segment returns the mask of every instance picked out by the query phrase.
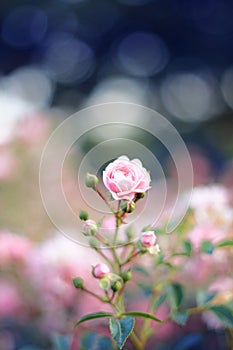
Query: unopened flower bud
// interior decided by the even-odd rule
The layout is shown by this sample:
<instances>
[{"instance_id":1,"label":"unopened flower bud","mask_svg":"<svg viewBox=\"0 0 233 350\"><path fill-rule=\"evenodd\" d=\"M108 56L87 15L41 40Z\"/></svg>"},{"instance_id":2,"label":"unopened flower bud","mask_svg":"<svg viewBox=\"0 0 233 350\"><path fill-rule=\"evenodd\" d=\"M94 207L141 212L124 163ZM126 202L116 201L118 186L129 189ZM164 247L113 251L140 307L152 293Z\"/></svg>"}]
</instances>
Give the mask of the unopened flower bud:
<instances>
[{"instance_id":1,"label":"unopened flower bud","mask_svg":"<svg viewBox=\"0 0 233 350\"><path fill-rule=\"evenodd\" d=\"M83 289L84 287L84 282L82 278L78 277L77 278L73 278L72 281L75 288L79 289Z\"/></svg>"},{"instance_id":2,"label":"unopened flower bud","mask_svg":"<svg viewBox=\"0 0 233 350\"><path fill-rule=\"evenodd\" d=\"M116 281L115 281L111 284L111 288L113 292L115 292L119 291L122 287L122 283L118 280Z\"/></svg>"},{"instance_id":3,"label":"unopened flower bud","mask_svg":"<svg viewBox=\"0 0 233 350\"><path fill-rule=\"evenodd\" d=\"M126 229L126 234L129 242L130 241L135 237L135 230L133 226L132 225L130 226Z\"/></svg>"},{"instance_id":4,"label":"unopened flower bud","mask_svg":"<svg viewBox=\"0 0 233 350\"><path fill-rule=\"evenodd\" d=\"M143 232L141 237L141 241L143 245L149 248L150 247L154 246L156 242L156 238L157 239L153 231L145 231L147 232Z\"/></svg>"},{"instance_id":5,"label":"unopened flower bud","mask_svg":"<svg viewBox=\"0 0 233 350\"><path fill-rule=\"evenodd\" d=\"M106 264L102 263L99 263L94 266L93 267L92 273L95 278L101 279L110 273L110 269L109 268Z\"/></svg>"},{"instance_id":6,"label":"unopened flower bud","mask_svg":"<svg viewBox=\"0 0 233 350\"><path fill-rule=\"evenodd\" d=\"M128 201L130 202L123 202L121 206L121 210L126 213L130 213L134 211L135 209L135 203L132 201Z\"/></svg>"},{"instance_id":7,"label":"unopened flower bud","mask_svg":"<svg viewBox=\"0 0 233 350\"><path fill-rule=\"evenodd\" d=\"M98 231L98 227L95 221L93 220L87 219L89 220L86 220L83 224L82 229L82 233L86 236L91 236L96 235L94 234Z\"/></svg>"},{"instance_id":8,"label":"unopened flower bud","mask_svg":"<svg viewBox=\"0 0 233 350\"><path fill-rule=\"evenodd\" d=\"M94 249L98 249L99 247L99 242L95 237L91 237L89 241L90 248L91 247Z\"/></svg>"},{"instance_id":9,"label":"unopened flower bud","mask_svg":"<svg viewBox=\"0 0 233 350\"><path fill-rule=\"evenodd\" d=\"M95 190L99 180L98 180L97 176L89 173L86 174L85 183L88 188L91 188Z\"/></svg>"},{"instance_id":10,"label":"unopened flower bud","mask_svg":"<svg viewBox=\"0 0 233 350\"><path fill-rule=\"evenodd\" d=\"M132 273L130 269L127 270L123 272L122 272L121 276L123 280L125 283L129 281L129 279L130 281L132 277Z\"/></svg>"},{"instance_id":11,"label":"unopened flower bud","mask_svg":"<svg viewBox=\"0 0 233 350\"><path fill-rule=\"evenodd\" d=\"M89 216L87 212L82 210L81 210L79 214L79 218L84 221L88 220Z\"/></svg>"},{"instance_id":12,"label":"unopened flower bud","mask_svg":"<svg viewBox=\"0 0 233 350\"><path fill-rule=\"evenodd\" d=\"M100 288L104 289L106 292L110 287L110 281L107 277L103 277L105 278L101 278L99 281L99 284Z\"/></svg>"}]
</instances>

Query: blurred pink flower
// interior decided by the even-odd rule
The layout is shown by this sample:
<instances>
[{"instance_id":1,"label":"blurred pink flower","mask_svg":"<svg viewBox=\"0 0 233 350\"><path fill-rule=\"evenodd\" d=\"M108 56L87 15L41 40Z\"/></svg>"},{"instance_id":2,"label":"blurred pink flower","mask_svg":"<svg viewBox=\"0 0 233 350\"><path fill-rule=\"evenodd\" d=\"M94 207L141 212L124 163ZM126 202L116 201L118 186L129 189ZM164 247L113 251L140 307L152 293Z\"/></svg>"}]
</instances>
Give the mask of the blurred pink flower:
<instances>
[{"instance_id":1,"label":"blurred pink flower","mask_svg":"<svg viewBox=\"0 0 233 350\"><path fill-rule=\"evenodd\" d=\"M203 224L198 224L200 225L196 225L191 231L190 230L187 236L190 240L192 243L195 250L195 251L199 251L201 245L203 241L208 240L215 244L227 237L227 234L225 230L213 225Z\"/></svg>"},{"instance_id":2,"label":"blurred pink flower","mask_svg":"<svg viewBox=\"0 0 233 350\"><path fill-rule=\"evenodd\" d=\"M31 251L33 246L32 242L27 238L10 232L0 231L0 265L2 265L6 264L10 262L24 262Z\"/></svg>"},{"instance_id":3,"label":"blurred pink flower","mask_svg":"<svg viewBox=\"0 0 233 350\"><path fill-rule=\"evenodd\" d=\"M36 290L39 298L35 301L39 306L42 311L41 323L44 330L67 330L71 326L68 321L67 312L71 308L76 310L76 318L87 313L93 312L93 310L98 310L102 307L102 303L91 296L89 301L89 297L81 291L75 289L72 282L72 278L78 276L83 278L86 287L91 290L95 290L98 285L97 281L92 276L90 267L94 264L98 257L92 250L76 244L61 235L58 235L38 245L29 255L27 261L27 275ZM56 316L60 320L55 323L53 321Z\"/></svg>"},{"instance_id":4,"label":"blurred pink flower","mask_svg":"<svg viewBox=\"0 0 233 350\"><path fill-rule=\"evenodd\" d=\"M6 180L10 178L11 178L12 175L14 175L16 168L16 160L14 156L10 151L10 150L5 147L0 147L0 180Z\"/></svg>"},{"instance_id":5,"label":"blurred pink flower","mask_svg":"<svg viewBox=\"0 0 233 350\"><path fill-rule=\"evenodd\" d=\"M194 210L195 218L198 224L209 223L220 225L231 225L233 221L233 210L229 204L229 195L227 189L223 186L219 184L213 184L208 186L200 186L193 189L190 205Z\"/></svg>"},{"instance_id":6,"label":"blurred pink flower","mask_svg":"<svg viewBox=\"0 0 233 350\"><path fill-rule=\"evenodd\" d=\"M20 119L16 126L15 132L17 137L26 143L33 144L42 141L46 136L48 134L49 126L48 120L44 117L40 115L33 115L35 116L30 116L23 119Z\"/></svg>"},{"instance_id":7,"label":"blurred pink flower","mask_svg":"<svg viewBox=\"0 0 233 350\"><path fill-rule=\"evenodd\" d=\"M87 276L87 272L90 267L88 256L88 252L91 254L91 250L87 252L85 248L77 245L62 236L57 236L46 241L40 244L32 251L27 260L27 272L33 282L41 292L43 294L56 299L56 300L60 299L58 303L65 304L69 304L73 297L74 288L71 282L71 278L76 276L85 277Z\"/></svg>"},{"instance_id":8,"label":"blurred pink flower","mask_svg":"<svg viewBox=\"0 0 233 350\"><path fill-rule=\"evenodd\" d=\"M113 216L105 217L103 220L101 225L101 229L108 230L115 230L116 226L116 220L115 216L111 215Z\"/></svg>"},{"instance_id":9,"label":"blurred pink flower","mask_svg":"<svg viewBox=\"0 0 233 350\"><path fill-rule=\"evenodd\" d=\"M0 279L0 318L7 317L13 317L20 316L20 315L22 311L22 307L23 305L19 294L18 291L14 285L9 282L1 281Z\"/></svg>"}]
</instances>

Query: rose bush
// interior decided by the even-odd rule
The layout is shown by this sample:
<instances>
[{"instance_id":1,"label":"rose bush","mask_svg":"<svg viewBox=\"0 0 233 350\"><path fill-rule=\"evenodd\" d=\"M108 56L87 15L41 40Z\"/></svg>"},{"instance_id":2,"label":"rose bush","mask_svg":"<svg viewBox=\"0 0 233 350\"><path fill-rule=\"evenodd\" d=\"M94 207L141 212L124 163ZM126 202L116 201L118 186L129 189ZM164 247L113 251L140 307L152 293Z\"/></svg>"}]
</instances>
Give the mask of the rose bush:
<instances>
[{"instance_id":1,"label":"rose bush","mask_svg":"<svg viewBox=\"0 0 233 350\"><path fill-rule=\"evenodd\" d=\"M120 199L129 200L133 200L137 193L143 193L147 191L150 187L150 176L146 169L142 165L141 161L137 159L129 160L128 156L121 156L113 162L108 165L103 173L103 182L106 187L110 192L115 200L122 200Z\"/></svg>"}]
</instances>

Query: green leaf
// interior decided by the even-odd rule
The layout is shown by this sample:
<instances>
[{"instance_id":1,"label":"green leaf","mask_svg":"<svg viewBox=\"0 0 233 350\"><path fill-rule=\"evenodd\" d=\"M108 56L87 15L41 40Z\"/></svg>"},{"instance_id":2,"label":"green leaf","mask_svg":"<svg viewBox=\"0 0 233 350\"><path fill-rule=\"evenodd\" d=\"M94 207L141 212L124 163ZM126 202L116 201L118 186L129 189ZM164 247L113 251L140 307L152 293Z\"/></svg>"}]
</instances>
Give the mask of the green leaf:
<instances>
[{"instance_id":1,"label":"green leaf","mask_svg":"<svg viewBox=\"0 0 233 350\"><path fill-rule=\"evenodd\" d=\"M214 246L213 245L210 241L206 240L202 242L200 249L200 251L208 254L212 254L214 250Z\"/></svg>"},{"instance_id":2,"label":"green leaf","mask_svg":"<svg viewBox=\"0 0 233 350\"><path fill-rule=\"evenodd\" d=\"M71 339L70 337L62 335L56 333L52 335L52 340L51 338L55 350L68 350L70 349Z\"/></svg>"},{"instance_id":3,"label":"green leaf","mask_svg":"<svg viewBox=\"0 0 233 350\"><path fill-rule=\"evenodd\" d=\"M213 300L217 293L218 292L208 293L202 290L198 290L197 293L196 297L197 305L199 306L204 305L208 303L212 300Z\"/></svg>"},{"instance_id":4,"label":"green leaf","mask_svg":"<svg viewBox=\"0 0 233 350\"><path fill-rule=\"evenodd\" d=\"M181 311L183 312L178 312L172 313L172 317L171 315L172 320L176 322L177 324L181 325L185 325L188 319L188 312L186 311Z\"/></svg>"},{"instance_id":5,"label":"green leaf","mask_svg":"<svg viewBox=\"0 0 233 350\"><path fill-rule=\"evenodd\" d=\"M132 270L136 272L144 274L146 276L150 276L150 271L149 273L148 269L144 268L143 266L137 265L133 267Z\"/></svg>"},{"instance_id":6,"label":"green leaf","mask_svg":"<svg viewBox=\"0 0 233 350\"><path fill-rule=\"evenodd\" d=\"M233 328L233 313L231 309L223 305L215 305L217 306L212 306L207 309L212 312L226 327Z\"/></svg>"},{"instance_id":7,"label":"green leaf","mask_svg":"<svg viewBox=\"0 0 233 350\"><path fill-rule=\"evenodd\" d=\"M148 283L142 282L138 282L137 284L139 288L141 288L146 296L148 296L152 294L153 290L152 286Z\"/></svg>"},{"instance_id":8,"label":"green leaf","mask_svg":"<svg viewBox=\"0 0 233 350\"><path fill-rule=\"evenodd\" d=\"M161 264L171 269L176 269L177 267L169 262L162 262Z\"/></svg>"},{"instance_id":9,"label":"green leaf","mask_svg":"<svg viewBox=\"0 0 233 350\"><path fill-rule=\"evenodd\" d=\"M92 332L87 332L82 336L81 343L81 350L111 350L112 348L112 342L110 338L105 336L100 336L99 334Z\"/></svg>"},{"instance_id":10,"label":"green leaf","mask_svg":"<svg viewBox=\"0 0 233 350\"><path fill-rule=\"evenodd\" d=\"M159 319L152 314L142 312L138 311L131 311L133 312L128 312L122 313L122 316L126 316L141 317L148 319L150 319L160 323L163 321Z\"/></svg>"},{"instance_id":11,"label":"green leaf","mask_svg":"<svg viewBox=\"0 0 233 350\"><path fill-rule=\"evenodd\" d=\"M167 297L167 296L166 292L165 294L160 295L158 299L156 301L154 305L154 309L153 307L154 311L155 311L164 303Z\"/></svg>"},{"instance_id":12,"label":"green leaf","mask_svg":"<svg viewBox=\"0 0 233 350\"><path fill-rule=\"evenodd\" d=\"M216 247L221 248L219 247L224 247L233 246L233 240L229 239L230 240L225 240L217 244Z\"/></svg>"},{"instance_id":13,"label":"green leaf","mask_svg":"<svg viewBox=\"0 0 233 350\"><path fill-rule=\"evenodd\" d=\"M80 318L80 320L75 323L75 327L84 322L94 319L110 317L114 316L113 315L112 313L102 312L98 312L94 313L88 314Z\"/></svg>"},{"instance_id":14,"label":"green leaf","mask_svg":"<svg viewBox=\"0 0 233 350\"><path fill-rule=\"evenodd\" d=\"M112 337L116 342L120 349L122 349L127 339L132 331L134 327L135 321L133 317L125 317L121 319L110 318L109 322L110 332L112 336Z\"/></svg>"},{"instance_id":15,"label":"green leaf","mask_svg":"<svg viewBox=\"0 0 233 350\"><path fill-rule=\"evenodd\" d=\"M185 240L183 244L184 248L185 252L186 252L187 256L190 256L192 252L192 245L190 241L186 240L186 242Z\"/></svg>"},{"instance_id":16,"label":"green leaf","mask_svg":"<svg viewBox=\"0 0 233 350\"><path fill-rule=\"evenodd\" d=\"M174 283L167 286L167 293L169 304L172 310L178 309L181 304L181 303L183 299L183 290L182 286L178 283Z\"/></svg>"},{"instance_id":17,"label":"green leaf","mask_svg":"<svg viewBox=\"0 0 233 350\"><path fill-rule=\"evenodd\" d=\"M171 255L171 257L182 256L187 256L185 257L190 256L187 252L181 252L179 253L175 253Z\"/></svg>"}]
</instances>

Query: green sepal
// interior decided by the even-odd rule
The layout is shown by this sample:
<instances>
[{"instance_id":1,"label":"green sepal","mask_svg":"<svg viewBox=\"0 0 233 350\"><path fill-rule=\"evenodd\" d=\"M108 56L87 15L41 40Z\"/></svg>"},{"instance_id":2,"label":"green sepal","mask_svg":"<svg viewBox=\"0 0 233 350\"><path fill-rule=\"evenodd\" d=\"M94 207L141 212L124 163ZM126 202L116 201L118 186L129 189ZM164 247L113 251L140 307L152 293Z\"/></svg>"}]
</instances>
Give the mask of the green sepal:
<instances>
[{"instance_id":1,"label":"green sepal","mask_svg":"<svg viewBox=\"0 0 233 350\"><path fill-rule=\"evenodd\" d=\"M109 289L111 284L109 279L107 278L109 277L104 277L99 280L99 284L100 288L106 291Z\"/></svg>"}]
</instances>

